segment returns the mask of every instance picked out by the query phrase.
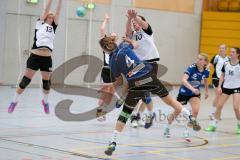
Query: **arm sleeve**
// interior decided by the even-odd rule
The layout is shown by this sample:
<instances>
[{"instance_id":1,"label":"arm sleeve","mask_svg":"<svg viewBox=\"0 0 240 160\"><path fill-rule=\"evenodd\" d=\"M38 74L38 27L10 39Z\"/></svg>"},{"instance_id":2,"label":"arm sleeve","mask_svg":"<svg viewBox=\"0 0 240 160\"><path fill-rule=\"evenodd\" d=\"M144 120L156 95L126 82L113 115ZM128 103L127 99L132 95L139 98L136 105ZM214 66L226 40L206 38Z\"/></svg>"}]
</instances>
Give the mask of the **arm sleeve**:
<instances>
[{"instance_id":1,"label":"arm sleeve","mask_svg":"<svg viewBox=\"0 0 240 160\"><path fill-rule=\"evenodd\" d=\"M144 28L143 30L146 34L151 35L153 34L153 32L151 27L148 23L148 28L145 30Z\"/></svg>"},{"instance_id":2,"label":"arm sleeve","mask_svg":"<svg viewBox=\"0 0 240 160\"><path fill-rule=\"evenodd\" d=\"M35 29L37 29L37 31L40 27L41 26L43 25L44 21L40 20L40 18L38 18L36 24Z\"/></svg>"},{"instance_id":3,"label":"arm sleeve","mask_svg":"<svg viewBox=\"0 0 240 160\"><path fill-rule=\"evenodd\" d=\"M54 20L52 24L54 32L55 33L58 25L55 23L55 22Z\"/></svg>"},{"instance_id":4,"label":"arm sleeve","mask_svg":"<svg viewBox=\"0 0 240 160\"><path fill-rule=\"evenodd\" d=\"M221 70L223 74L224 72L225 74L225 64L224 64Z\"/></svg>"},{"instance_id":5,"label":"arm sleeve","mask_svg":"<svg viewBox=\"0 0 240 160\"><path fill-rule=\"evenodd\" d=\"M184 73L190 76L192 73L192 69L193 71L192 66L191 66L189 67L188 67L186 71Z\"/></svg>"},{"instance_id":6,"label":"arm sleeve","mask_svg":"<svg viewBox=\"0 0 240 160\"><path fill-rule=\"evenodd\" d=\"M215 61L214 63L215 59L216 56L215 56L211 59L210 63L213 64L215 64Z\"/></svg>"}]
</instances>

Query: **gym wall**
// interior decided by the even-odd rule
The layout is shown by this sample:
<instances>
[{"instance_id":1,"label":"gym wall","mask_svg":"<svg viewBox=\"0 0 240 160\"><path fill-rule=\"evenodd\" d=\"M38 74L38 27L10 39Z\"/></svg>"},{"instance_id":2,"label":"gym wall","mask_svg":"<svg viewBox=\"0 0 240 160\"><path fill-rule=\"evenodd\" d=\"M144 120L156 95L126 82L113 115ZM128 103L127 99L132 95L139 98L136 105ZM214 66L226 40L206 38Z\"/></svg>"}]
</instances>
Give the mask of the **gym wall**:
<instances>
[{"instance_id":1,"label":"gym wall","mask_svg":"<svg viewBox=\"0 0 240 160\"><path fill-rule=\"evenodd\" d=\"M151 9L143 9L137 8L138 13L144 16L151 25L154 33L155 42L159 50L162 65L168 66L169 71L161 78L167 81L175 84L179 84L182 75L186 67L195 61L195 57L199 51L199 42L202 0L195 0L193 13L189 13ZM113 0L112 5L102 4L98 4L92 14L92 21L89 21L91 15L89 13L83 18L76 17L76 8L80 6L79 1L72 0L64 1L59 26L56 33L53 57L54 63L54 69L69 59L79 55L88 54L96 56L102 59L102 52L98 44L99 34L99 28L103 19L105 12L108 12L111 16L110 23L108 29L109 32L113 31L119 33L121 37L125 32L126 14L126 10L132 7L134 1L128 0ZM43 10L43 1L36 5L29 5L23 0L1 0L1 8L5 4L0 13L0 31L1 35L0 42L0 82L7 85L11 85L16 84L19 76L19 72L23 72L28 54L27 50L32 47L34 32L34 28L36 20ZM75 70L64 82L71 84L85 84L82 79L87 66L83 66ZM41 81L39 73L33 80L33 84L37 84ZM95 83L100 83L100 73L99 75ZM54 12L56 3L52 7Z\"/></svg>"}]
</instances>

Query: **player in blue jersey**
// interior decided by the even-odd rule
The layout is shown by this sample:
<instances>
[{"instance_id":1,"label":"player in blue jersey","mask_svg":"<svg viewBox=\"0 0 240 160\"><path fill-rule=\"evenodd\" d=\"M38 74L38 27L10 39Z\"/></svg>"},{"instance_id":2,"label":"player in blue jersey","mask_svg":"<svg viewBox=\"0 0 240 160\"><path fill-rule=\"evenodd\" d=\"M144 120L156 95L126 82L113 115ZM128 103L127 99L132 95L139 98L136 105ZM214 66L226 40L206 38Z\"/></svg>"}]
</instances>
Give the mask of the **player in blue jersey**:
<instances>
[{"instance_id":1,"label":"player in blue jersey","mask_svg":"<svg viewBox=\"0 0 240 160\"><path fill-rule=\"evenodd\" d=\"M174 120L177 115L182 112L189 115L189 120L196 130L200 128L200 127L194 118L190 114L181 104L171 97L170 98L169 93L167 90L156 76L154 73L152 66L148 63L143 63L136 55L132 49L137 46L135 42L127 38L123 38L124 42L123 42L118 46L111 37L103 37L99 42L102 49L107 53L111 54L110 64L110 68L116 80L116 81L111 84L115 88L122 85L122 74L128 82L128 91L122 111L119 116L113 135L112 139L105 153L108 155L112 155L112 152L115 151L116 143L118 134L122 131L127 121L139 100L145 96L146 90L153 94L157 95L167 104L173 107L175 111L170 115L172 115L170 119Z\"/></svg>"},{"instance_id":2,"label":"player in blue jersey","mask_svg":"<svg viewBox=\"0 0 240 160\"><path fill-rule=\"evenodd\" d=\"M200 87L203 81L205 88L205 99L208 98L208 83L207 78L209 77L210 71L205 67L207 66L209 61L208 59L208 55L203 53L198 55L196 63L193 64L188 67L184 74L182 78L182 85L179 90L179 95L178 93L177 99L182 105L186 105L189 102L191 106L192 110L192 116L196 118L199 112L200 106ZM170 124L167 124L164 131L164 136L166 137L170 137ZM189 134L189 133L186 126L186 130L184 132L184 138L188 141L190 141Z\"/></svg>"}]
</instances>

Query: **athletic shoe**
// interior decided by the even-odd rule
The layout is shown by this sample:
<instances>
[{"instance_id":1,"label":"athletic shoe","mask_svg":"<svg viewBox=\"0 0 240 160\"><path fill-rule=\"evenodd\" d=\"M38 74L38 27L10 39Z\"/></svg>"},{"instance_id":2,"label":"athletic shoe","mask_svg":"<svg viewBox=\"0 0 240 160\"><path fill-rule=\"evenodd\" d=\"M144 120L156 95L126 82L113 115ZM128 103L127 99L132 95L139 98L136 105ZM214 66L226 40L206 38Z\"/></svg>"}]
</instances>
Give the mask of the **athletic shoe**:
<instances>
[{"instance_id":1,"label":"athletic shoe","mask_svg":"<svg viewBox=\"0 0 240 160\"><path fill-rule=\"evenodd\" d=\"M17 102L11 102L10 106L8 108L8 113L12 113L17 105Z\"/></svg>"},{"instance_id":2,"label":"athletic shoe","mask_svg":"<svg viewBox=\"0 0 240 160\"><path fill-rule=\"evenodd\" d=\"M211 113L209 116L210 121L211 120L214 120L214 113Z\"/></svg>"},{"instance_id":3,"label":"athletic shoe","mask_svg":"<svg viewBox=\"0 0 240 160\"><path fill-rule=\"evenodd\" d=\"M148 115L146 119L145 126L143 126L147 129L151 127L153 123L153 121L156 116L156 115L154 112L152 115Z\"/></svg>"},{"instance_id":4,"label":"athletic shoe","mask_svg":"<svg viewBox=\"0 0 240 160\"><path fill-rule=\"evenodd\" d=\"M116 108L120 108L124 103L125 102L124 99L121 98L117 100L116 105L115 103Z\"/></svg>"},{"instance_id":5,"label":"athletic shoe","mask_svg":"<svg viewBox=\"0 0 240 160\"><path fill-rule=\"evenodd\" d=\"M106 155L111 156L114 151L115 151L116 147L116 142L111 142L108 147L104 152Z\"/></svg>"},{"instance_id":6,"label":"athletic shoe","mask_svg":"<svg viewBox=\"0 0 240 160\"><path fill-rule=\"evenodd\" d=\"M44 109L44 112L47 114L49 114L50 110L49 112L49 104L44 102L44 100L42 100L42 104Z\"/></svg>"},{"instance_id":7,"label":"athletic shoe","mask_svg":"<svg viewBox=\"0 0 240 160\"><path fill-rule=\"evenodd\" d=\"M192 126L193 130L198 131L202 130L201 129L201 128L200 124L197 122L196 118L195 118L191 116L189 118L190 120L188 124L188 125L191 129Z\"/></svg>"},{"instance_id":8,"label":"athletic shoe","mask_svg":"<svg viewBox=\"0 0 240 160\"><path fill-rule=\"evenodd\" d=\"M183 134L184 139L188 142L191 142L190 135L188 131L189 130L185 130Z\"/></svg>"},{"instance_id":9,"label":"athletic shoe","mask_svg":"<svg viewBox=\"0 0 240 160\"><path fill-rule=\"evenodd\" d=\"M106 113L102 110L104 109L97 109L97 113L96 114L97 120L101 122L106 121L106 116L105 115Z\"/></svg>"},{"instance_id":10,"label":"athletic shoe","mask_svg":"<svg viewBox=\"0 0 240 160\"><path fill-rule=\"evenodd\" d=\"M209 125L206 129L205 127L205 131L210 132L215 132L217 127L212 125Z\"/></svg>"},{"instance_id":11,"label":"athletic shoe","mask_svg":"<svg viewBox=\"0 0 240 160\"><path fill-rule=\"evenodd\" d=\"M238 124L237 127L236 133L239 134L240 134L240 124Z\"/></svg>"},{"instance_id":12,"label":"athletic shoe","mask_svg":"<svg viewBox=\"0 0 240 160\"><path fill-rule=\"evenodd\" d=\"M164 137L169 138L170 138L171 134L170 136L170 129L167 127L165 127L164 132Z\"/></svg>"},{"instance_id":13,"label":"athletic shoe","mask_svg":"<svg viewBox=\"0 0 240 160\"><path fill-rule=\"evenodd\" d=\"M145 126L145 122L141 117L139 121L137 121L139 127L141 127Z\"/></svg>"},{"instance_id":14,"label":"athletic shoe","mask_svg":"<svg viewBox=\"0 0 240 160\"><path fill-rule=\"evenodd\" d=\"M140 117L139 112L137 115L133 114L133 116L132 114L130 120L131 118L131 125L133 128L137 128L138 126L138 122L140 119Z\"/></svg>"}]
</instances>

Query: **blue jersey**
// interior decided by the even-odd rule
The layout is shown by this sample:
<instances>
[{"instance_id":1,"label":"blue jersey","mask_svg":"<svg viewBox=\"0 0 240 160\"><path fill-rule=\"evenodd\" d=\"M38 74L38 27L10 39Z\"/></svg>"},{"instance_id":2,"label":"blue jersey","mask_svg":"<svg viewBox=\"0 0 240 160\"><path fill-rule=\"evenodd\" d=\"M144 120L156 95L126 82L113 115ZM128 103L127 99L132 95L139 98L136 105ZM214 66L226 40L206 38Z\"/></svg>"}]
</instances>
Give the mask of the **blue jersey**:
<instances>
[{"instance_id":1,"label":"blue jersey","mask_svg":"<svg viewBox=\"0 0 240 160\"><path fill-rule=\"evenodd\" d=\"M128 43L124 42L122 42L117 48L112 55L110 59L110 67L111 71L114 76L114 77L118 77L122 74L125 76L128 81L131 80L133 80L141 77L147 74L152 71L152 67L151 65L146 63L146 64L141 61L140 60L136 55L133 50L133 46Z\"/></svg>"},{"instance_id":2,"label":"blue jersey","mask_svg":"<svg viewBox=\"0 0 240 160\"><path fill-rule=\"evenodd\" d=\"M201 84L202 80L203 80L209 77L210 71L207 69L206 69L202 72L199 71L196 65L197 64L191 64L193 65L189 66L185 72L185 74L189 75L189 78L187 80L194 88L199 89L200 89ZM183 85L182 85L179 90L180 95L191 96L196 95L193 92Z\"/></svg>"}]
</instances>

